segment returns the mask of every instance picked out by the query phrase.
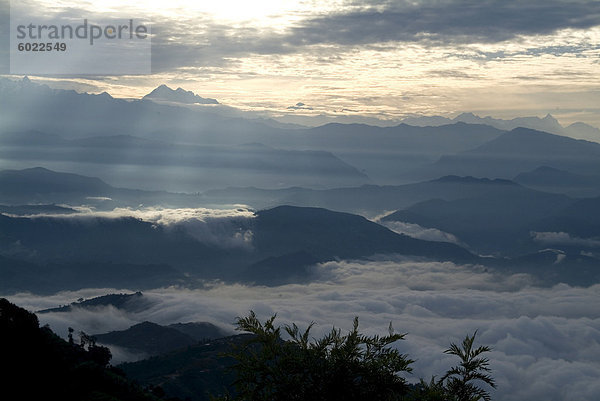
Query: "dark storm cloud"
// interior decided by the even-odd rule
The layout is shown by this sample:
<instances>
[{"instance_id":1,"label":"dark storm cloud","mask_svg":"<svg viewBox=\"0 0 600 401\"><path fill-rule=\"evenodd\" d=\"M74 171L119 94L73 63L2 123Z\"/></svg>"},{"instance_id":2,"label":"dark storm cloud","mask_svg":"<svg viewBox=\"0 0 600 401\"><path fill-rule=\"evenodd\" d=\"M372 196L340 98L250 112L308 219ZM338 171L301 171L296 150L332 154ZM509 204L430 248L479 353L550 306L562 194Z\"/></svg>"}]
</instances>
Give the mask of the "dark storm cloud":
<instances>
[{"instance_id":1,"label":"dark storm cloud","mask_svg":"<svg viewBox=\"0 0 600 401\"><path fill-rule=\"evenodd\" d=\"M321 44L325 43L347 45L367 44L392 41L407 42L430 41L448 43L469 43L478 42L493 43L511 39L521 35L549 34L561 29L585 29L600 25L600 2L592 1L557 1L534 0L526 2L518 1L466 1L420 2L415 4L404 2L378 10L370 8L346 13L338 13L306 20L301 26L295 28L288 40L295 45Z\"/></svg>"}]
</instances>

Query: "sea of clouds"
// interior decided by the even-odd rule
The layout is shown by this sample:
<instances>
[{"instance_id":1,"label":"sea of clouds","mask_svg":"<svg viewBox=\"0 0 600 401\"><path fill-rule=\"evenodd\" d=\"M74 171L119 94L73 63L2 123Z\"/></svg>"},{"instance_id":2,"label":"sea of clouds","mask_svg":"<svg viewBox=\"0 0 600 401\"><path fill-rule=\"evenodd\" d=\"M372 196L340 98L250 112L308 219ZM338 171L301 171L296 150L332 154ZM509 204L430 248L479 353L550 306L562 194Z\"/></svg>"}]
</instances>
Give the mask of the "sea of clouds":
<instances>
[{"instance_id":1,"label":"sea of clouds","mask_svg":"<svg viewBox=\"0 0 600 401\"><path fill-rule=\"evenodd\" d=\"M354 316L359 316L361 329L368 334L385 334L391 321L397 332L408 332L406 339L395 345L416 360L413 374L406 377L411 381L442 374L457 361L442 352L453 342L460 342L465 335L478 331L477 342L493 347L489 356L498 387L492 398L501 401L532 400L596 400L600 389L600 285L584 288L559 285L549 288L534 287L528 275L499 276L484 269L446 263L418 262L400 258L396 260L343 261L323 263L314 268L320 279L306 285L292 284L273 287L251 286L213 282L200 289L164 288L143 292L149 303L147 308L134 314L110 307L91 310L76 309L68 313L39 314L41 324L47 324L64 337L69 326L94 334L114 330L121 330L141 321L150 321L162 324L195 321L209 321L233 333L235 319L253 309L262 320L276 313L280 324L295 322L302 327L316 321L313 334L317 337L330 330L333 325L345 330L350 329ZM130 291L126 289L88 289L45 296L18 294L7 297L13 302L34 311L104 294ZM117 359L135 358L121 350L113 349Z\"/></svg>"}]
</instances>

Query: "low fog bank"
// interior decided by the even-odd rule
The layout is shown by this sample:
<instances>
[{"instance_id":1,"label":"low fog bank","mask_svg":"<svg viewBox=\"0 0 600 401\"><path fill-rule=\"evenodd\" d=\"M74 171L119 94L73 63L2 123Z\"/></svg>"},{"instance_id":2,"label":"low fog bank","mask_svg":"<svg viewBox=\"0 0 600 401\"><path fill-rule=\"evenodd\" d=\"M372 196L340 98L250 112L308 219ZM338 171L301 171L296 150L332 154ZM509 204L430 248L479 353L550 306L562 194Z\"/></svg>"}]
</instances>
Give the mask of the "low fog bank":
<instances>
[{"instance_id":1,"label":"low fog bank","mask_svg":"<svg viewBox=\"0 0 600 401\"><path fill-rule=\"evenodd\" d=\"M246 205L223 205L219 208L172 208L156 206L147 207L141 204L139 208L119 207L109 210L101 211L89 206L65 206L77 212L68 214L41 213L21 216L33 219L51 219L55 221L75 222L89 226L96 225L103 220L111 221L129 218L148 223L152 223L154 227L160 226L171 232L182 230L201 243L212 245L221 248L245 248L251 246L252 232L248 227L249 221L255 217L255 212Z\"/></svg>"},{"instance_id":2,"label":"low fog bank","mask_svg":"<svg viewBox=\"0 0 600 401\"><path fill-rule=\"evenodd\" d=\"M504 401L531 399L560 400L569 399L594 400L600 390L600 314L597 304L600 294L600 284L583 289L562 284L549 288L534 287L528 275L514 275L501 278L486 270L449 263L419 262L399 259L394 261L359 261L330 262L314 266L321 279L306 285L286 285L274 287L235 285L217 282L207 283L203 289L162 288L143 292L149 302L146 309L130 313L111 307L102 307L90 310L78 309L65 313L50 313L38 315L42 324L49 324L59 335L66 336L68 326L94 334L114 330L121 330L145 320L161 324L207 320L232 333L235 317L244 315L252 308L262 320L277 312L279 324L295 322L302 327L316 321L313 335L320 336L334 325L345 330L350 328L353 316L359 316L362 330L371 334L384 334L390 321L398 332L408 332L407 339L397 344L398 348L417 360L411 380L442 373L454 363L452 358L443 354L443 350L452 342L460 341L465 335L478 330L480 343L492 346L491 366L499 385L493 399ZM34 311L104 294L129 291L125 289L88 289L74 292L63 292L47 297L22 293L8 297L10 301ZM117 359L136 358L115 350Z\"/></svg>"},{"instance_id":3,"label":"low fog bank","mask_svg":"<svg viewBox=\"0 0 600 401\"><path fill-rule=\"evenodd\" d=\"M467 246L454 235L434 228L425 228L417 224L397 221L382 221L377 219L374 221L397 233L407 235L414 238L430 241L450 242L463 247Z\"/></svg>"}]
</instances>

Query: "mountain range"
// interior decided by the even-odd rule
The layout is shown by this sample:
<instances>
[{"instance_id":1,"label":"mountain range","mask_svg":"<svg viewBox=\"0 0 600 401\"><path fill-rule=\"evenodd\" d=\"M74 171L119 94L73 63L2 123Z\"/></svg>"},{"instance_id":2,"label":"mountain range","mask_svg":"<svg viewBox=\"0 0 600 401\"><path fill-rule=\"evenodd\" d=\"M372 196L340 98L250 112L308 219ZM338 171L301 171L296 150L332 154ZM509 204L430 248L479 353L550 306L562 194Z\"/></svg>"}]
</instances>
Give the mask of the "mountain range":
<instances>
[{"instance_id":1,"label":"mountain range","mask_svg":"<svg viewBox=\"0 0 600 401\"><path fill-rule=\"evenodd\" d=\"M180 223L165 225L130 217L102 217L91 214L47 215L20 217L0 214L0 254L5 255L1 270L2 286L5 291L16 291L27 288L45 292L54 290L83 288L90 285L101 285L141 289L153 285L167 285L177 283L194 284L195 280L214 278L260 282L264 273L264 266L269 265L274 272L273 276L284 282L303 280L309 277L307 272L298 277L297 265L308 260L313 264L336 259L363 258L378 254L397 254L460 262L476 261L476 257L455 244L422 240L395 233L384 227L361 216L315 208L281 206L259 211L251 218L245 217L224 221L215 220L215 229L207 223L198 222L191 224L184 220ZM98 180L82 181L80 183L98 185Z\"/></svg>"},{"instance_id":2,"label":"mountain range","mask_svg":"<svg viewBox=\"0 0 600 401\"><path fill-rule=\"evenodd\" d=\"M143 294L142 292L137 292L135 293L127 294L122 293L116 294L109 294L88 299L84 299L82 298L77 301L70 304L57 307L40 310L36 312L37 314L56 313L68 313L78 309L85 310L91 310L104 307L111 307L129 313L135 313L149 308L152 304Z\"/></svg>"},{"instance_id":3,"label":"mountain range","mask_svg":"<svg viewBox=\"0 0 600 401\"><path fill-rule=\"evenodd\" d=\"M597 262L600 232L594 215L600 193L600 144L538 130L557 131L561 125L551 116L502 121L465 114L451 121L435 118L426 126L399 125L388 127L333 123L311 128L283 125L273 121L228 117L219 112L221 105L184 90L162 86L142 100L115 99L105 93L99 95L52 89L25 79L19 82L0 78L0 166L11 167L0 171L0 229L1 287L6 291L32 290L47 292L101 285L138 290L166 285L200 285L203 280L212 279L267 285L307 282L319 279L318 263L334 260L363 259L382 254L470 264L483 264L506 271L513 267L540 275L539 267L554 257L551 269L582 267L583 280L596 281L595 271L587 268ZM228 210L228 218L214 218L209 210ZM192 213L202 208L207 214L199 218ZM160 217L145 218L149 211Z\"/></svg>"},{"instance_id":4,"label":"mountain range","mask_svg":"<svg viewBox=\"0 0 600 401\"><path fill-rule=\"evenodd\" d=\"M600 196L600 175L590 175L578 174L555 168L546 166L542 166L530 171L519 173L514 179L514 181L528 187L548 192L564 193L570 196L579 198Z\"/></svg>"},{"instance_id":5,"label":"mountain range","mask_svg":"<svg viewBox=\"0 0 600 401\"><path fill-rule=\"evenodd\" d=\"M453 118L438 116L408 117L402 120L403 123L416 126L436 126L450 124L457 122L462 122L472 124L481 124L488 125L503 130L512 130L519 127L528 128L560 135L564 135L579 139L584 139L597 142L600 142L600 129L581 122L576 122L564 127L549 113L544 118L534 117L519 117L507 120L489 117L481 117L471 113L462 113Z\"/></svg>"},{"instance_id":6,"label":"mountain range","mask_svg":"<svg viewBox=\"0 0 600 401\"><path fill-rule=\"evenodd\" d=\"M390 186L367 185L356 187L337 188L321 190L308 189L299 187L274 190L268 190L251 187L228 188L221 190L211 190L199 195L205 202L230 204L243 199L248 204L258 209L274 207L279 204L283 204L299 206L314 206L364 215L372 217L398 209L405 208L416 203L432 199L452 200L480 196L501 197L519 193L526 195L540 192L517 184L511 180L497 179L477 178L470 176L462 176L448 175L436 179L410 184Z\"/></svg>"},{"instance_id":7,"label":"mountain range","mask_svg":"<svg viewBox=\"0 0 600 401\"><path fill-rule=\"evenodd\" d=\"M239 185L245 182L251 182L267 187L302 185L312 187L330 187L334 185L359 185L370 181L367 176L329 152L321 151L278 149L258 143L235 145L219 145L177 144L122 135L94 137L68 140L56 135L48 135L37 132L23 132L0 136L0 158L8 163L22 163L29 161L35 164L55 165L95 172L103 165L102 172L110 171L120 166L131 169L138 178L138 186L156 186L157 176L163 175L162 181L169 181L168 177L185 175L189 192L197 188L217 188L223 185ZM128 174L121 178L116 173L108 176L121 182ZM195 176L189 172L199 172ZM143 185L143 180L151 183Z\"/></svg>"},{"instance_id":8,"label":"mountain range","mask_svg":"<svg viewBox=\"0 0 600 401\"><path fill-rule=\"evenodd\" d=\"M503 258L516 258L552 247L576 256L573 263L582 258L591 263L598 259L600 224L590 217L598 206L598 198L577 199L527 188L508 180L447 176L436 180L396 187L371 186L317 191L300 188L267 192L250 189L228 193L235 199L251 199L243 194L259 192L264 202L269 197L276 204L292 199L304 206L275 206L257 211L254 215L209 222L182 219L179 223L161 224L124 215L96 215L92 212L73 212L69 214L0 215L0 253L2 257L2 286L5 291L32 290L44 292L98 285L139 289L176 283L195 286L198 280L213 278L271 285L293 282L305 282L320 278L316 264L330 260L367 258L377 254L394 254L460 263L479 263L503 267ZM36 169L1 173L8 194L24 189L31 190L35 185L18 186L37 176L44 184L39 187L53 195L77 193L81 200L86 190L98 189L106 190L106 184L96 179ZM433 228L455 235L460 243L467 246L474 254L452 243L423 240L396 233L359 215L306 206L320 203L341 210L374 203L398 211L382 219L383 225L395 222L415 224L423 228ZM204 195L165 194L173 198L215 200ZM135 193L141 199L153 199L141 191L121 189L115 193ZM498 259L492 262L475 254L495 254ZM526 258L523 263L533 262Z\"/></svg>"},{"instance_id":9,"label":"mountain range","mask_svg":"<svg viewBox=\"0 0 600 401\"><path fill-rule=\"evenodd\" d=\"M471 150L443 156L439 160L432 164L416 170L413 174L420 177L438 177L445 174L464 175L493 178L511 178L523 172L527 172L539 167L545 166L578 174L598 177L600 173L600 144L583 140L579 140L525 128L517 128Z\"/></svg>"},{"instance_id":10,"label":"mountain range","mask_svg":"<svg viewBox=\"0 0 600 401\"><path fill-rule=\"evenodd\" d=\"M539 221L561 214L567 208L577 202L565 195L540 192L528 189L512 184L515 188L505 191L502 196L491 193L451 200L433 199L417 203L407 208L385 216L382 221L398 221L417 224L423 227L434 228L453 234L462 242L467 244L479 254L495 254L514 255L535 251L536 246L532 244L531 231L540 229L538 225Z\"/></svg>"},{"instance_id":11,"label":"mountain range","mask_svg":"<svg viewBox=\"0 0 600 401\"><path fill-rule=\"evenodd\" d=\"M151 322L146 321L134 325L125 330L108 332L109 333L95 334L94 336L99 343L108 346L116 346L132 353L142 353L148 355L157 355L166 353L210 340L228 336L223 330L212 324L205 322L177 323L166 326L162 326Z\"/></svg>"},{"instance_id":12,"label":"mountain range","mask_svg":"<svg viewBox=\"0 0 600 401\"><path fill-rule=\"evenodd\" d=\"M550 138L533 138L523 126L561 134L558 123L552 117L515 119L502 124L497 120L464 114L452 120L435 118L430 124L409 125L405 123L389 127L334 123L312 128L285 125L275 121L232 117L219 113L219 104L190 106L190 102L213 102L180 88L175 91L163 85L141 100L116 99L105 93L98 95L53 89L26 79L19 81L1 79L0 84L0 108L3 114L0 124L0 166L19 168L38 166L98 177L116 186L180 192L197 192L240 185L272 188L300 186L318 189L365 184L394 185L441 177L448 174L511 178L544 165L578 174L595 174L596 165L560 162L561 152L551 148L550 155L557 155L554 160L540 155L547 154L549 143L555 148L572 146ZM528 142L527 149L537 150L538 155L528 162L506 163L500 159L494 164L494 150L511 149L515 142ZM150 100L158 97L172 99L167 103ZM581 145L584 156L593 144Z\"/></svg>"},{"instance_id":13,"label":"mountain range","mask_svg":"<svg viewBox=\"0 0 600 401\"><path fill-rule=\"evenodd\" d=\"M4 190L0 192L0 202L5 204L2 208L8 213L20 215L35 214L56 214L75 210L55 205L57 204L86 205L101 210L111 210L117 207L131 207L143 204L156 205L161 204L176 207L190 207L199 204L197 194L171 193L164 191L148 191L119 188L110 185L96 177L91 177L70 173L58 172L39 167L20 170L0 170L0 185Z\"/></svg>"}]
</instances>

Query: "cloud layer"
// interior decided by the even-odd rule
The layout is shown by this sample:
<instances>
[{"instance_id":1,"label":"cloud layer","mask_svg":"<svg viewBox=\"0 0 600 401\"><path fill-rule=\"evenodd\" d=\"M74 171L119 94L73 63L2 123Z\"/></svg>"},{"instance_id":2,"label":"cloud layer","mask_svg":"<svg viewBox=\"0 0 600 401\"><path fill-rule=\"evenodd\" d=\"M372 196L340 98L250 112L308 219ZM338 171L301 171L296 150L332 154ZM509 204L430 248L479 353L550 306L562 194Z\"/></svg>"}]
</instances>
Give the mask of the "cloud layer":
<instances>
[{"instance_id":1,"label":"cloud layer","mask_svg":"<svg viewBox=\"0 0 600 401\"><path fill-rule=\"evenodd\" d=\"M422 41L471 43L476 42L498 42L512 39L521 35L545 35L564 29L586 29L600 24L600 3L587 1L551 1L537 0L524 2L520 1L455 1L428 2L424 1L412 2L405 1L389 3L382 8L366 7L360 10L350 10L310 19L294 29L289 41L295 44L322 43L351 44L369 44L393 41L398 42L422 42Z\"/></svg>"},{"instance_id":2,"label":"cloud layer","mask_svg":"<svg viewBox=\"0 0 600 401\"><path fill-rule=\"evenodd\" d=\"M217 209L205 208L178 208L144 207L138 209L128 208L116 208L110 211L98 211L85 207L72 207L80 213L65 215L51 215L47 214L28 216L33 218L40 217L51 217L59 219L76 219L83 220L99 218L115 219L120 218L133 218L160 225L172 230L183 229L200 242L224 248L247 248L252 246L253 234L248 223L250 219L254 218L254 211L245 206L241 205L237 207Z\"/></svg>"},{"instance_id":3,"label":"cloud layer","mask_svg":"<svg viewBox=\"0 0 600 401\"><path fill-rule=\"evenodd\" d=\"M397 233L404 234L419 239L433 241L450 242L465 247L465 244L460 241L455 235L433 228L426 228L422 227L417 224L394 221L388 221L384 222L377 222Z\"/></svg>"},{"instance_id":4,"label":"cloud layer","mask_svg":"<svg viewBox=\"0 0 600 401\"><path fill-rule=\"evenodd\" d=\"M532 232L531 235L534 241L544 244L553 245L567 245L593 247L600 247L600 239L594 238L581 238L572 236L568 233L564 232Z\"/></svg>"},{"instance_id":5,"label":"cloud layer","mask_svg":"<svg viewBox=\"0 0 600 401\"><path fill-rule=\"evenodd\" d=\"M242 316L252 309L263 319L276 312L280 323L296 322L304 327L314 320L317 324L314 335L321 335L334 325L343 329L349 329L354 316L359 316L362 329L369 334L383 334L390 320L398 332L408 332L407 340L399 343L398 347L418 360L411 380L442 373L456 361L441 352L452 342L459 341L467 334L479 329L481 343L493 346L491 366L500 386L493 398L500 401L529 399L562 400L569 399L594 400L600 389L600 311L597 307L600 287L578 288L561 285L550 288L531 287L529 276L518 275L501 279L484 270L447 263L427 263L401 259L394 261L374 260L367 262L332 262L317 266L321 279L308 285L288 285L268 288L208 283L205 288L195 290L172 288L154 290L145 293L154 306L137 314L128 314L113 308L94 311L77 311L67 314L54 313L40 316L42 323L47 323L64 336L69 325L92 333L125 328L144 319L164 324L191 321L209 321L231 330L235 316ZM11 301L34 310L72 301L77 298L105 294L111 290L102 289L57 294L47 299L23 293L10 297Z\"/></svg>"}]
</instances>

